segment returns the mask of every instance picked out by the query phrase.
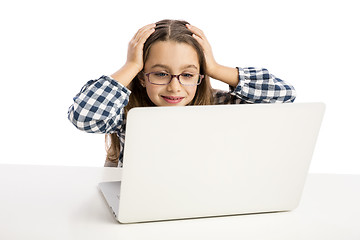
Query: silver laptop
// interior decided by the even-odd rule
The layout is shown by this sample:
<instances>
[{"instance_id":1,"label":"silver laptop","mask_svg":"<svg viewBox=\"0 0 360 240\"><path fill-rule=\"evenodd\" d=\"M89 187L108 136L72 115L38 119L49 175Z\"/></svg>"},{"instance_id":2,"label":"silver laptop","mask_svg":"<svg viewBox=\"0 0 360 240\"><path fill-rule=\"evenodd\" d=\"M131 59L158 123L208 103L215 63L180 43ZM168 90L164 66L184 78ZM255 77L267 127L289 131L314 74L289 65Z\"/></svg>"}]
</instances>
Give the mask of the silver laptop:
<instances>
[{"instance_id":1,"label":"silver laptop","mask_svg":"<svg viewBox=\"0 0 360 240\"><path fill-rule=\"evenodd\" d=\"M293 210L299 203L325 109L324 103L287 103L285 104L258 104L170 107L135 108L129 111L127 118L123 173L121 182L112 182L100 183L99 187L116 219L122 223L128 223L208 217L255 213L286 211Z\"/></svg>"}]
</instances>

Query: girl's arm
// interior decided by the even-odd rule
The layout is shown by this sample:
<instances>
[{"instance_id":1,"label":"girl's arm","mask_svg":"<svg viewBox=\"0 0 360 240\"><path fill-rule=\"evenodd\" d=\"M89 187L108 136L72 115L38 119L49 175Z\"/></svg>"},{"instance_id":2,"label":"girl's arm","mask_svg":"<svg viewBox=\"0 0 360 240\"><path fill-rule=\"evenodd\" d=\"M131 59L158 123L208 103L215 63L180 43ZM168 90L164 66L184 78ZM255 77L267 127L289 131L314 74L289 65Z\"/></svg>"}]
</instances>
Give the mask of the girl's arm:
<instances>
[{"instance_id":1,"label":"girl's arm","mask_svg":"<svg viewBox=\"0 0 360 240\"><path fill-rule=\"evenodd\" d=\"M251 67L247 68L231 68L216 64L212 72L209 72L209 76L213 78L228 84L230 87L232 94L248 103L260 103L293 102L296 97L296 92L293 86L269 73L267 69L263 68L255 68Z\"/></svg>"},{"instance_id":2,"label":"girl's arm","mask_svg":"<svg viewBox=\"0 0 360 240\"><path fill-rule=\"evenodd\" d=\"M123 67L109 77L110 76L103 76L96 80L89 81L73 99L74 103L69 107L68 114L68 118L78 129L92 133L112 133L120 129L124 121L124 107L127 105L131 91L126 88L128 85L143 67L143 46L148 37L154 32L156 24L152 23L140 28L129 43L128 48L127 61Z\"/></svg>"},{"instance_id":3,"label":"girl's arm","mask_svg":"<svg viewBox=\"0 0 360 240\"><path fill-rule=\"evenodd\" d=\"M131 91L115 80L107 76L103 76L96 80L91 80L85 84L81 90L73 99L73 103L68 110L68 118L73 124L76 127L80 130L91 133L112 133L120 128L124 120L124 107L127 105Z\"/></svg>"},{"instance_id":4,"label":"girl's arm","mask_svg":"<svg viewBox=\"0 0 360 240\"><path fill-rule=\"evenodd\" d=\"M267 69L263 68L255 68L251 67L247 68L232 68L224 67L222 71L217 71L218 74L212 77L229 84L232 95L247 103L274 103L293 102L296 97L296 92L293 86L269 73ZM238 101L232 102L237 104ZM217 95L221 95L220 91Z\"/></svg>"},{"instance_id":5,"label":"girl's arm","mask_svg":"<svg viewBox=\"0 0 360 240\"><path fill-rule=\"evenodd\" d=\"M210 44L202 30L192 25L187 25L188 29L193 32L193 36L203 48L207 67L206 74L213 78L228 83L232 92L230 93L242 101L230 101L236 103L240 102L255 103L286 102L292 102L295 100L296 94L294 87L271 74L266 69L260 68L232 68L223 66L217 63L214 58ZM221 99L225 101L218 101L219 104L227 102L228 97L220 96L224 94L219 92L215 94Z\"/></svg>"},{"instance_id":6,"label":"girl's arm","mask_svg":"<svg viewBox=\"0 0 360 240\"><path fill-rule=\"evenodd\" d=\"M239 81L237 87L230 87L232 94L243 100L248 103L284 103L293 102L296 97L296 91L292 85L280 79L269 73L267 69L263 68L256 68L252 67L246 68L241 68L237 67L238 71L239 71L238 76Z\"/></svg>"}]
</instances>

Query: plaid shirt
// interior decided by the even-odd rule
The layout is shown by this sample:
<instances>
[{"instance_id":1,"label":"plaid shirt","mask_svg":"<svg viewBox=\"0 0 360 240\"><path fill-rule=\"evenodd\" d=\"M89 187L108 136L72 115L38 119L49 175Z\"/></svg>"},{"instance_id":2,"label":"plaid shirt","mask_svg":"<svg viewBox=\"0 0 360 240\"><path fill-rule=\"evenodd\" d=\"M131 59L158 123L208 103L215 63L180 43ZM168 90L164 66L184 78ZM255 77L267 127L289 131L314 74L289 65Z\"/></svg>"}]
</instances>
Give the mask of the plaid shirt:
<instances>
[{"instance_id":1,"label":"plaid shirt","mask_svg":"<svg viewBox=\"0 0 360 240\"><path fill-rule=\"evenodd\" d=\"M127 105L131 91L115 80L108 76L102 76L98 79L89 81L83 86L81 90L73 99L73 103L68 110L68 118L76 128L91 133L104 133L108 134L116 132L120 140L120 156L117 166L122 167L123 159L123 152L125 140L125 124L124 107ZM230 91L214 90L214 104L235 104L258 103L281 103L292 102L295 100L296 94L294 87L280 79L269 73L267 69L261 68L241 68L237 67L239 75L239 83L235 88L230 86ZM114 163L106 161L105 166L116 166Z\"/></svg>"}]
</instances>

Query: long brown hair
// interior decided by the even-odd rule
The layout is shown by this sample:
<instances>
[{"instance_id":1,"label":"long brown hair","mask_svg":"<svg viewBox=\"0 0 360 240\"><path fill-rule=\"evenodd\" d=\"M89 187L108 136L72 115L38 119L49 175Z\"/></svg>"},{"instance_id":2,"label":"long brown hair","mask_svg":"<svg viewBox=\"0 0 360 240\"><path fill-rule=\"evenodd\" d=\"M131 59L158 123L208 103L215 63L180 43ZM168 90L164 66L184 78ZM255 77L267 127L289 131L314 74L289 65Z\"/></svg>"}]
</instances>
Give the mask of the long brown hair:
<instances>
[{"instance_id":1,"label":"long brown hair","mask_svg":"<svg viewBox=\"0 0 360 240\"><path fill-rule=\"evenodd\" d=\"M148 57L151 46L158 41L173 41L179 43L185 43L190 45L196 50L199 60L200 70L200 74L205 75L205 78L197 88L194 98L188 105L208 105L213 104L212 90L209 78L206 74L206 63L204 53L202 47L192 36L192 32L186 28L186 24L190 24L188 22L181 20L172 20L166 19L156 22L155 32L151 34L146 41L143 48L143 62L145 63ZM125 108L125 116L130 109L134 107L154 106L148 96L145 88L141 84L140 80L142 77L140 72L131 82L127 87L127 88L131 90L131 94L129 98L129 102ZM105 160L117 164L120 156L120 143L119 138L116 133L113 133L105 136L107 156ZM110 139L110 143L109 145L108 139Z\"/></svg>"}]
</instances>

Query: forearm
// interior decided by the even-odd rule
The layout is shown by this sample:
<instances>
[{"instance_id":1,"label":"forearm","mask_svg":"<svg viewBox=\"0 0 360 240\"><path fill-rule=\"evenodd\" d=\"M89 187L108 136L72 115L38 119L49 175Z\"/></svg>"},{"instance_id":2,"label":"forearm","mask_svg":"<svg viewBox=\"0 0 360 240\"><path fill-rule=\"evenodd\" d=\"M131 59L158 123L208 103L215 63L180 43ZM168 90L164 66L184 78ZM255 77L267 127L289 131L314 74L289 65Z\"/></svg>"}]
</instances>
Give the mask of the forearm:
<instances>
[{"instance_id":1,"label":"forearm","mask_svg":"<svg viewBox=\"0 0 360 240\"><path fill-rule=\"evenodd\" d=\"M139 72L139 70L135 67L130 64L125 64L124 66L117 71L111 75L111 77L124 86L127 87L133 79Z\"/></svg>"},{"instance_id":2,"label":"forearm","mask_svg":"<svg viewBox=\"0 0 360 240\"><path fill-rule=\"evenodd\" d=\"M235 68L227 67L219 64L218 63L209 74L210 77L228 84L229 85L233 87L235 87L238 85L239 81L239 77L238 70Z\"/></svg>"}]
</instances>

